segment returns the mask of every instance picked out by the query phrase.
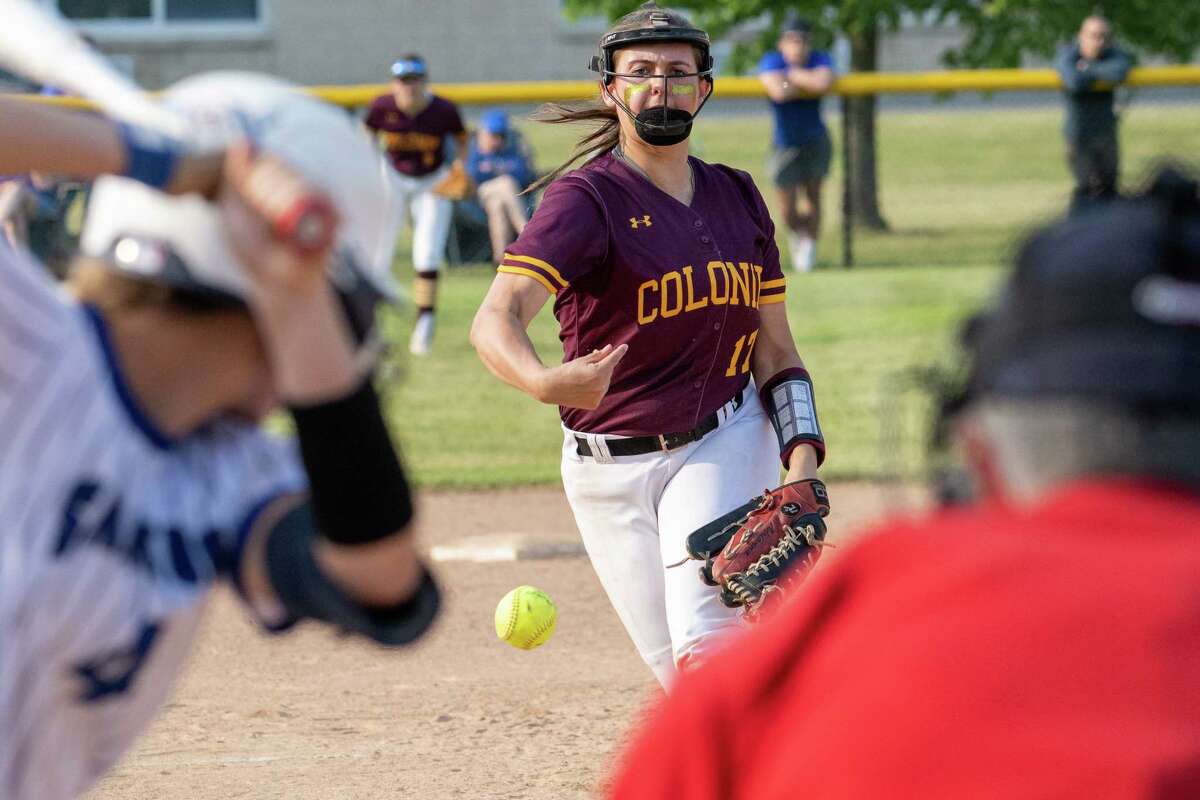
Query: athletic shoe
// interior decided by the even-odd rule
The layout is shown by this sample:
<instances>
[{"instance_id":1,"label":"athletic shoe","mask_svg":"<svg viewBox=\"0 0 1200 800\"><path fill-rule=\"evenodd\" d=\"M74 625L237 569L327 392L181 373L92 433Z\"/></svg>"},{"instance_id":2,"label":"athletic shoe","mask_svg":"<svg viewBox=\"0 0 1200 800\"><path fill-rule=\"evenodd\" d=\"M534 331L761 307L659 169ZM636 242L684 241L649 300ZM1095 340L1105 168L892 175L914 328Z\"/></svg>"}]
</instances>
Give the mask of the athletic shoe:
<instances>
[{"instance_id":1,"label":"athletic shoe","mask_svg":"<svg viewBox=\"0 0 1200 800\"><path fill-rule=\"evenodd\" d=\"M425 311L420 313L410 339L409 349L411 354L421 356L429 354L431 350L435 324L435 314L431 311Z\"/></svg>"},{"instance_id":2,"label":"athletic shoe","mask_svg":"<svg viewBox=\"0 0 1200 800\"><path fill-rule=\"evenodd\" d=\"M815 262L815 242L811 237L793 232L789 232L788 238L793 270L797 272L808 272L813 269Z\"/></svg>"}]
</instances>

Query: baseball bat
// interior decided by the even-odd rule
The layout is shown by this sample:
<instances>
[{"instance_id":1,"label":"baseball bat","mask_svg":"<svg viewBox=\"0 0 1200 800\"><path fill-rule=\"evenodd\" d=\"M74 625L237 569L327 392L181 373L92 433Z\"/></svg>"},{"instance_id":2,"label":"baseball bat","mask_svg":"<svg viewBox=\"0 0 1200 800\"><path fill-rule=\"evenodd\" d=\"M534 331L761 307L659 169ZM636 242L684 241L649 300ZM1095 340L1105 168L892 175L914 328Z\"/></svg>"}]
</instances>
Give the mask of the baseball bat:
<instances>
[{"instance_id":1,"label":"baseball bat","mask_svg":"<svg viewBox=\"0 0 1200 800\"><path fill-rule=\"evenodd\" d=\"M27 0L0 0L0 64L14 73L41 84L54 86L92 100L106 115L180 141L187 141L187 120L167 108L150 100L138 86L121 74L94 50L61 18ZM319 252L331 245L337 229L337 215L327 199L302 187L298 182L274 182L250 180L249 200L268 220L275 235L303 254Z\"/></svg>"}]
</instances>

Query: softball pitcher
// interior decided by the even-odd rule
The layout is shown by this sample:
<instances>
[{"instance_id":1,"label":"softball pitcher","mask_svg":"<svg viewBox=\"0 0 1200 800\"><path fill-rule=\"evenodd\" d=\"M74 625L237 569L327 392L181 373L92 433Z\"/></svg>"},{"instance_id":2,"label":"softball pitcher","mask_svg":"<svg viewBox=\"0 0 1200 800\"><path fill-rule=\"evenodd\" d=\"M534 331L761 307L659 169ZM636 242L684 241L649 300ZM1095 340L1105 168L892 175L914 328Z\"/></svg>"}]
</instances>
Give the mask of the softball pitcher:
<instances>
[{"instance_id":1,"label":"softball pitcher","mask_svg":"<svg viewBox=\"0 0 1200 800\"><path fill-rule=\"evenodd\" d=\"M457 107L450 100L429 93L427 68L424 60L414 53L403 57L392 65L392 92L378 97L372 102L364 122L375 135L394 165L402 200L399 216L411 218L413 234L412 259L415 272L414 297L418 316L410 341L410 353L425 356L431 349L434 331L437 281L444 259L452 211L451 200L437 189L452 171L465 175L463 164L468 148L468 137ZM445 139L453 135L456 145L454 162L447 165Z\"/></svg>"},{"instance_id":2,"label":"softball pitcher","mask_svg":"<svg viewBox=\"0 0 1200 800\"><path fill-rule=\"evenodd\" d=\"M561 477L592 565L639 652L665 687L678 668L712 650L718 633L739 625L739 612L721 603L716 589L699 581L695 569L665 567L685 559L688 534L779 481L780 457L790 480L813 477L825 450L812 402L811 382L794 345L783 305L785 290L773 225L760 195L747 173L689 157L687 141L694 117L711 95L713 80L708 36L681 15L648 3L620 20L603 38L590 68L600 73L600 102L584 107L552 106L545 116L551 122L602 120L602 126L579 143L573 158L551 175L541 206L506 256L474 322L470 339L493 374L539 400L559 405L564 431ZM552 295L566 357L560 365L545 367L525 332L532 319ZM564 175L569 165L587 154L587 164ZM766 408L755 388L768 390Z\"/></svg>"},{"instance_id":3,"label":"softball pitcher","mask_svg":"<svg viewBox=\"0 0 1200 800\"><path fill-rule=\"evenodd\" d=\"M120 758L165 702L193 642L209 588L229 579L264 627L274 632L310 617L389 645L407 642L424 632L438 607L438 592L406 533L413 510L405 477L389 440L369 378L374 305L390 292L388 273L394 240L389 169L358 126L337 111L268 78L229 74L189 79L166 93L163 103L188 119L201 152L228 151L207 188L220 182L219 197L170 196L154 188L204 188L196 172L207 160L182 157L174 146L98 117L9 102L0 104L0 172L36 169L89 177L106 170L129 176L100 178L95 185L79 258L63 290L26 253L0 248L0 548L0 794L9 800L68 798L82 793ZM301 252L275 235L267 220L298 188L324 196L341 218L336 242L316 252ZM287 403L295 421L297 445L265 434L257 423L279 400Z\"/></svg>"}]
</instances>

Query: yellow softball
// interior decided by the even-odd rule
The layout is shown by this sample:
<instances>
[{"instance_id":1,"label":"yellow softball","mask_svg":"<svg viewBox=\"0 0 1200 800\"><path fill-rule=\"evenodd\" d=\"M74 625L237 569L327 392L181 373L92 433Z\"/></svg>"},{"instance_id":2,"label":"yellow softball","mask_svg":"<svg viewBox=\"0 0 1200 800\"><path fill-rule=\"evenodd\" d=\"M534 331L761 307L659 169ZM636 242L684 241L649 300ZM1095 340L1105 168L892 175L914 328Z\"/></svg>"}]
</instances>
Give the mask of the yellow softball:
<instances>
[{"instance_id":1,"label":"yellow softball","mask_svg":"<svg viewBox=\"0 0 1200 800\"><path fill-rule=\"evenodd\" d=\"M553 601L543 592L532 586L522 585L508 592L500 601L495 612L495 627L497 635L500 639L519 649L531 650L545 643L553 633L556 627L557 611Z\"/></svg>"}]
</instances>

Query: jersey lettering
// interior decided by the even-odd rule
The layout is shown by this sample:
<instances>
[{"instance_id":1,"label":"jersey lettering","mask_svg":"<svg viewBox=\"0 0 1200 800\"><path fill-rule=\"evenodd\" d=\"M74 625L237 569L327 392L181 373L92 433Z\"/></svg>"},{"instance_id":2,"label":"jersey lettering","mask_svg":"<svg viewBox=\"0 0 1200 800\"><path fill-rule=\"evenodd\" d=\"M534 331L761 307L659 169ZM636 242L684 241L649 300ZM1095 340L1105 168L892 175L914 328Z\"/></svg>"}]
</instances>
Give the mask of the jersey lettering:
<instances>
[{"instance_id":1,"label":"jersey lettering","mask_svg":"<svg viewBox=\"0 0 1200 800\"><path fill-rule=\"evenodd\" d=\"M729 281L724 262L718 261L710 261L707 266L710 283L710 295L713 305L725 305L729 299ZM717 287L719 283L722 289L718 292Z\"/></svg>"},{"instance_id":2,"label":"jersey lettering","mask_svg":"<svg viewBox=\"0 0 1200 800\"><path fill-rule=\"evenodd\" d=\"M400 112L391 95L383 95L373 101L363 123L374 132L380 145L388 153L395 168L401 173L417 177L433 173L442 165L445 154L443 143L445 135L464 133L464 128L456 107L442 98L433 97L425 109L413 117Z\"/></svg>"},{"instance_id":3,"label":"jersey lettering","mask_svg":"<svg viewBox=\"0 0 1200 800\"><path fill-rule=\"evenodd\" d=\"M682 270L686 284L688 301L684 312L690 312L698 310L705 307L709 304L709 297L702 297L698 302L695 298L695 294L692 275L694 267L686 266Z\"/></svg>"},{"instance_id":4,"label":"jersey lettering","mask_svg":"<svg viewBox=\"0 0 1200 800\"><path fill-rule=\"evenodd\" d=\"M441 145L441 137L419 132L383 132L379 134L382 144L389 150L436 151Z\"/></svg>"},{"instance_id":5,"label":"jersey lettering","mask_svg":"<svg viewBox=\"0 0 1200 800\"><path fill-rule=\"evenodd\" d=\"M749 372L751 364L751 357L758 333L758 329L754 329L748 336L744 335L736 340L734 351L727 369L725 373L725 377L732 377L738 374L737 367L739 356L742 355L743 345L745 348L745 356L740 370L742 374Z\"/></svg>"},{"instance_id":6,"label":"jersey lettering","mask_svg":"<svg viewBox=\"0 0 1200 800\"><path fill-rule=\"evenodd\" d=\"M127 692L140 669L144 664L161 627L158 623L146 623L129 646L115 649L77 666L74 670L83 683L79 698L84 702L95 702Z\"/></svg>"},{"instance_id":7,"label":"jersey lettering","mask_svg":"<svg viewBox=\"0 0 1200 800\"><path fill-rule=\"evenodd\" d=\"M710 261L707 267L709 279L708 293L697 295L693 277L694 269L691 265L665 273L662 277L648 280L639 285L636 293L638 325L648 325L655 321L702 309L710 305L746 306L758 309L762 286L762 266L745 262Z\"/></svg>"},{"instance_id":8,"label":"jersey lettering","mask_svg":"<svg viewBox=\"0 0 1200 800\"><path fill-rule=\"evenodd\" d=\"M230 540L220 530L210 529L200 535L191 534L176 527L157 526L142 520L123 518L120 496L106 491L95 481L81 481L70 492L63 508L59 534L53 552L56 557L63 557L76 548L87 545L103 547L117 554L136 567L154 575L169 575L191 586L202 580L209 580L229 566L221 542ZM166 548L153 548L148 545L153 540L166 540Z\"/></svg>"},{"instance_id":9,"label":"jersey lettering","mask_svg":"<svg viewBox=\"0 0 1200 800\"><path fill-rule=\"evenodd\" d=\"M684 305L681 274L677 271L673 271L664 275L660 282L661 298L661 317L666 318L678 315L682 310Z\"/></svg>"}]
</instances>

